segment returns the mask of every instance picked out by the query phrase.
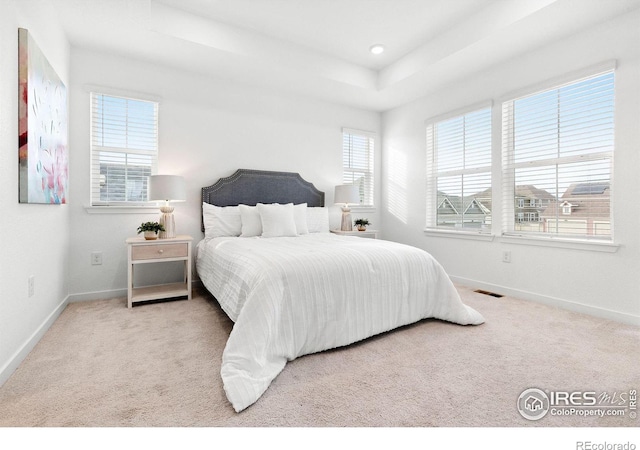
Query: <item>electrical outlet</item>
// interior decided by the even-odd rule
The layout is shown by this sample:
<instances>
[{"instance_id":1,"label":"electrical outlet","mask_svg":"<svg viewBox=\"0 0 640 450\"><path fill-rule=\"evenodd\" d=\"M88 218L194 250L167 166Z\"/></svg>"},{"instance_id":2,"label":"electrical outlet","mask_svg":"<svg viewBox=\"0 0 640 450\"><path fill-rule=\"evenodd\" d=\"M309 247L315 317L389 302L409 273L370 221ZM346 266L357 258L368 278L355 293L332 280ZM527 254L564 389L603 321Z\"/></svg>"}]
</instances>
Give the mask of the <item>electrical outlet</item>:
<instances>
[{"instance_id":1,"label":"electrical outlet","mask_svg":"<svg viewBox=\"0 0 640 450\"><path fill-rule=\"evenodd\" d=\"M505 263L511 263L511 251L503 251L502 254L502 261Z\"/></svg>"},{"instance_id":2,"label":"electrical outlet","mask_svg":"<svg viewBox=\"0 0 640 450\"><path fill-rule=\"evenodd\" d=\"M91 255L91 261L92 265L102 265L102 252L92 252Z\"/></svg>"},{"instance_id":3,"label":"electrical outlet","mask_svg":"<svg viewBox=\"0 0 640 450\"><path fill-rule=\"evenodd\" d=\"M28 296L31 297L34 295L35 291L35 275L34 277L33 275L28 277Z\"/></svg>"}]
</instances>

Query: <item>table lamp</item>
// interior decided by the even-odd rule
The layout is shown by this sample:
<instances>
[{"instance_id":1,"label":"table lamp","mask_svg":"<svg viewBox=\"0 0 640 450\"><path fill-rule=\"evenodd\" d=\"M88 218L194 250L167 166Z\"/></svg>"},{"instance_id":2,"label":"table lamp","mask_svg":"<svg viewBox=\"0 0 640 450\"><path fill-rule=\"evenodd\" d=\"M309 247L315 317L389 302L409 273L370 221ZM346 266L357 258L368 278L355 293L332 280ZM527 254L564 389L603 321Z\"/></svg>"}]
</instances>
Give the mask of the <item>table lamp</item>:
<instances>
[{"instance_id":1,"label":"table lamp","mask_svg":"<svg viewBox=\"0 0 640 450\"><path fill-rule=\"evenodd\" d=\"M169 202L180 202L186 200L186 184L183 176L169 175L154 175L149 177L148 188L148 196L150 201L158 202L162 201L165 203L160 208L161 213L159 222L166 230L159 233L159 239L173 238L176 237L174 216L173 215L174 207L169 204Z\"/></svg>"},{"instance_id":2,"label":"table lamp","mask_svg":"<svg viewBox=\"0 0 640 450\"><path fill-rule=\"evenodd\" d=\"M360 195L357 186L351 185L339 185L335 187L334 198L334 203L342 206L342 212L341 231L352 231L352 222L349 205L352 204L360 204Z\"/></svg>"}]
</instances>

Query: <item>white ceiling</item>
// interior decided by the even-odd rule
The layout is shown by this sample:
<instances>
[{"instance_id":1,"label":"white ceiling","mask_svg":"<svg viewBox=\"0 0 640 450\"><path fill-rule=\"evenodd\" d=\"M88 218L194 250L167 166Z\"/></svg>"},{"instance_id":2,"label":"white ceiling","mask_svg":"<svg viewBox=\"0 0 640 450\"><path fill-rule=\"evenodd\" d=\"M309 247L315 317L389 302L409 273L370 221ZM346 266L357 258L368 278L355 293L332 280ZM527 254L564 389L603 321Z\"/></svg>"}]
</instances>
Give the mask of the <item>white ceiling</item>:
<instances>
[{"instance_id":1,"label":"white ceiling","mask_svg":"<svg viewBox=\"0 0 640 450\"><path fill-rule=\"evenodd\" d=\"M228 80L380 111L397 106L434 91L454 78L463 78L496 63L529 51L639 7L640 0L52 0L72 46L115 53ZM372 55L368 49L374 43L384 44L387 50L381 55Z\"/></svg>"},{"instance_id":2,"label":"white ceiling","mask_svg":"<svg viewBox=\"0 0 640 450\"><path fill-rule=\"evenodd\" d=\"M310 50L375 70L385 67L446 30L450 25L479 10L494 0L266 0L188 0L157 0L162 4L187 11L267 37L275 38L288 43L305 47ZM370 46L377 43L383 43L389 51L379 56L372 55L368 50Z\"/></svg>"}]
</instances>

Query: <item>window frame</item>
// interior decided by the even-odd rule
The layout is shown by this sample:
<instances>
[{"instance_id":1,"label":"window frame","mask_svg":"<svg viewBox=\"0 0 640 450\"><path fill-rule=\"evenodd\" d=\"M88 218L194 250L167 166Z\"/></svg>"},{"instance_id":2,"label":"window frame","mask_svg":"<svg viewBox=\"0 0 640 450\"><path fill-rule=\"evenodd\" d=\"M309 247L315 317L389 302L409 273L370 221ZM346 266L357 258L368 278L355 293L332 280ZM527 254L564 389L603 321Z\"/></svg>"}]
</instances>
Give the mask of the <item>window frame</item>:
<instances>
[{"instance_id":1,"label":"window frame","mask_svg":"<svg viewBox=\"0 0 640 450\"><path fill-rule=\"evenodd\" d=\"M500 188L502 196L502 222L501 237L506 242L520 243L531 245L555 246L569 248L590 249L600 251L615 252L618 246L614 241L614 228L613 197L610 198L609 220L611 232L609 237L583 235L579 234L544 233L524 232L515 229L517 208L515 190L515 168L524 167L525 163L514 164L513 130L508 119L513 120L513 103L520 99L531 97L575 84L613 72L613 95L614 105L612 115L613 147L611 151L594 152L586 155L559 156L555 158L541 158L525 165L531 167L542 166L549 162L555 162L556 168L560 165L582 162L609 160L609 190L613 191L614 179L613 172L616 128L615 124L616 108L616 61L609 61L602 64L566 75L519 91L503 97L499 102L501 106L501 168L502 184ZM562 217L561 193L558 193L558 217ZM544 206L544 201L540 198L538 202Z\"/></svg>"},{"instance_id":2,"label":"window frame","mask_svg":"<svg viewBox=\"0 0 640 450\"><path fill-rule=\"evenodd\" d=\"M116 92L110 89L105 89L98 87L88 86L89 98L90 132L90 161L89 206L84 208L91 213L114 212L146 212L157 211L156 203L148 201L102 201L94 195L99 191L100 175L96 173L96 159L102 151L132 155L144 155L151 156L150 175L157 175L159 155L159 110L160 102L157 97L135 93ZM148 103L153 105L153 115L155 131L154 139L155 143L155 149L149 150L144 150L122 147L114 147L95 145L94 136L94 122L96 118L96 110L94 110L94 96L102 96Z\"/></svg>"},{"instance_id":3,"label":"window frame","mask_svg":"<svg viewBox=\"0 0 640 450\"><path fill-rule=\"evenodd\" d=\"M438 177L453 174L467 175L488 173L490 178L490 187L493 194L493 160L494 124L493 101L485 101L425 120L427 189L426 198L426 223L424 231L429 234L446 234L451 236L456 235L462 237L477 237L483 239L493 239L492 228L492 219L487 226L478 230L471 228L437 226L437 210L441 202L438 201ZM437 150L435 144L436 133L435 128L439 123L479 112L488 109L489 119L489 129L491 146L490 151L490 165L476 168L449 170L438 174L437 161Z\"/></svg>"},{"instance_id":4,"label":"window frame","mask_svg":"<svg viewBox=\"0 0 640 450\"><path fill-rule=\"evenodd\" d=\"M342 184L353 184L347 181L347 174L352 173L352 180L354 172L362 173L365 179L363 198L360 204L355 205L351 205L351 208L375 208L375 195L376 191L375 184L375 149L377 138L377 133L363 130L348 128L342 128ZM345 151L353 151L351 146L345 146L345 138L348 136L355 136L368 139L366 156L367 164L367 168L363 169L346 165L345 162L346 156Z\"/></svg>"}]
</instances>

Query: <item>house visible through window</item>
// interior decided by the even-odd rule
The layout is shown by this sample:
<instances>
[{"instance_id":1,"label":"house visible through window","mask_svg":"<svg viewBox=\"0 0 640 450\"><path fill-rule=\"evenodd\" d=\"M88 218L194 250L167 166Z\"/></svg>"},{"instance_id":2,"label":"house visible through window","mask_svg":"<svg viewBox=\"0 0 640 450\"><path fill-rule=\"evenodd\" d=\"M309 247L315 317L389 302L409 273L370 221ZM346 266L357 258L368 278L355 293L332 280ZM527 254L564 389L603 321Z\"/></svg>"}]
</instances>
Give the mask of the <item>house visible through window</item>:
<instances>
[{"instance_id":1,"label":"house visible through window","mask_svg":"<svg viewBox=\"0 0 640 450\"><path fill-rule=\"evenodd\" d=\"M427 226L432 227L490 232L492 199L491 194L491 108L488 107L444 120L427 124L427 166L428 190Z\"/></svg>"},{"instance_id":2,"label":"house visible through window","mask_svg":"<svg viewBox=\"0 0 640 450\"><path fill-rule=\"evenodd\" d=\"M357 185L360 195L360 204L363 206L374 206L374 162L375 134L370 132L348 129L343 129L343 183Z\"/></svg>"},{"instance_id":3,"label":"house visible through window","mask_svg":"<svg viewBox=\"0 0 640 450\"><path fill-rule=\"evenodd\" d=\"M91 204L95 206L108 205L129 205L142 204L147 201L147 178L156 172L158 151L158 104L154 102L114 96L91 92Z\"/></svg>"},{"instance_id":4,"label":"house visible through window","mask_svg":"<svg viewBox=\"0 0 640 450\"><path fill-rule=\"evenodd\" d=\"M550 236L611 239L611 165L614 148L614 71L604 73L531 95L503 102L503 123L504 215L505 233L526 234L533 233Z\"/></svg>"}]
</instances>

